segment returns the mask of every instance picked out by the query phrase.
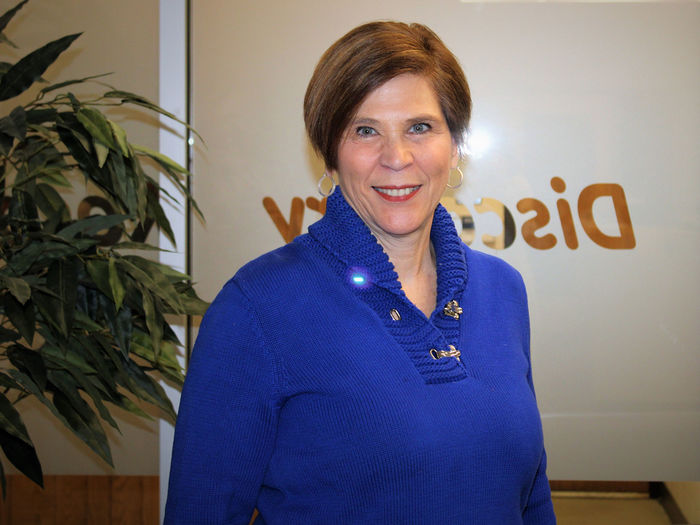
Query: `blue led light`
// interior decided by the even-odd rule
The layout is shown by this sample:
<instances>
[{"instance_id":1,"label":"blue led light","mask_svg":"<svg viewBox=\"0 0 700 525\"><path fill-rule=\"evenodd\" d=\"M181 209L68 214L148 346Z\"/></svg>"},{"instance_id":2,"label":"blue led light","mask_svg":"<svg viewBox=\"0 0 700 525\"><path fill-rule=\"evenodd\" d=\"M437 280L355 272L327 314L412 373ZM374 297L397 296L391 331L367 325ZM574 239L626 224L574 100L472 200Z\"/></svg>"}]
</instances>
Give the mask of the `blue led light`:
<instances>
[{"instance_id":1,"label":"blue led light","mask_svg":"<svg viewBox=\"0 0 700 525\"><path fill-rule=\"evenodd\" d=\"M349 283L353 286L359 288L365 288L371 285L371 280L367 271L364 268L352 267L348 269L348 270L346 275Z\"/></svg>"}]
</instances>

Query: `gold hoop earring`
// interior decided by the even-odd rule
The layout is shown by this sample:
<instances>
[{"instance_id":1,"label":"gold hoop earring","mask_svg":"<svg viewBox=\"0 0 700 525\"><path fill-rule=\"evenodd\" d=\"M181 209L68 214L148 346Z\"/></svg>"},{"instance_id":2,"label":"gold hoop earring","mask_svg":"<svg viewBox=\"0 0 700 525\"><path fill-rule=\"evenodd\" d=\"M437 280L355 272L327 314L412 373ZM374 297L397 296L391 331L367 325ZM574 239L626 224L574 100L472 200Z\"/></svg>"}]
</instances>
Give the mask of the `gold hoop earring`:
<instances>
[{"instance_id":1,"label":"gold hoop earring","mask_svg":"<svg viewBox=\"0 0 700 525\"><path fill-rule=\"evenodd\" d=\"M334 191L336 187L336 183L331 174L330 176L326 170L323 174L317 184L318 192L322 197L326 198L330 196ZM325 180L329 180L331 184L330 188L327 192L323 190L323 184Z\"/></svg>"},{"instance_id":2,"label":"gold hoop earring","mask_svg":"<svg viewBox=\"0 0 700 525\"><path fill-rule=\"evenodd\" d=\"M459 188L462 184L464 179L464 175L461 169L458 166L455 168L459 174L459 181L455 184L453 185L449 184L449 179L446 186L450 189L455 189Z\"/></svg>"}]
</instances>

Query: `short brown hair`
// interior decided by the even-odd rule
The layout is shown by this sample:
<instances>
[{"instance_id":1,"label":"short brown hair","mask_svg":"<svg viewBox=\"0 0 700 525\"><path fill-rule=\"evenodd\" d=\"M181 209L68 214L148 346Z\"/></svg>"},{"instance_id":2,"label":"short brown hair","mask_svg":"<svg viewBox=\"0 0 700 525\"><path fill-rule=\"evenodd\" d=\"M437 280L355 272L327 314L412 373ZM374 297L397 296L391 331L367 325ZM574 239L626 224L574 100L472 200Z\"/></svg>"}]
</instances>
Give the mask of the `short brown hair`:
<instances>
[{"instance_id":1,"label":"short brown hair","mask_svg":"<svg viewBox=\"0 0 700 525\"><path fill-rule=\"evenodd\" d=\"M411 73L425 76L431 81L455 144L461 145L467 131L471 110L471 97L465 76L456 58L433 31L421 24L408 24L397 22L372 22L357 27L336 41L322 56L308 85L304 101L304 117L306 129L313 147L322 157L328 169L337 169L338 148L344 131L367 95L382 84L401 74Z\"/></svg>"}]
</instances>

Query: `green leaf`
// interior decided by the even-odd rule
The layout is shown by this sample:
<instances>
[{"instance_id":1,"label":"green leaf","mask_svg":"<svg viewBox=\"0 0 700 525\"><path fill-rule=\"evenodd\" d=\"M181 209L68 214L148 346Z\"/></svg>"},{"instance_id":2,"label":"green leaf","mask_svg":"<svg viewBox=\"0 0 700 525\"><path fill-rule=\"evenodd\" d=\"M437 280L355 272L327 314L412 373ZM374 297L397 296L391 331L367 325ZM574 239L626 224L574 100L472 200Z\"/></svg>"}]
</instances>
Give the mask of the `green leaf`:
<instances>
[{"instance_id":1,"label":"green leaf","mask_svg":"<svg viewBox=\"0 0 700 525\"><path fill-rule=\"evenodd\" d=\"M103 388L116 395L117 387L114 377L115 368L108 356L101 352L99 343L96 341L97 335L92 335L86 336L78 334L75 338L76 345L84 357L84 361L95 369L96 373L90 376L98 379L103 386ZM78 318L82 313L76 314L76 323L78 322Z\"/></svg>"},{"instance_id":2,"label":"green leaf","mask_svg":"<svg viewBox=\"0 0 700 525\"><path fill-rule=\"evenodd\" d=\"M4 133L21 141L25 139L27 128L27 116L23 107L19 106L12 110L9 116L0 119L0 132Z\"/></svg>"},{"instance_id":3,"label":"green leaf","mask_svg":"<svg viewBox=\"0 0 700 525\"><path fill-rule=\"evenodd\" d=\"M14 138L7 134L0 131L0 152L4 155L8 155L11 150L14 143Z\"/></svg>"},{"instance_id":4,"label":"green leaf","mask_svg":"<svg viewBox=\"0 0 700 525\"><path fill-rule=\"evenodd\" d=\"M85 289L85 309L91 319L109 327L113 337L125 357L129 355L130 347L130 342L133 325L132 311L127 304L123 304L121 309L117 312L114 301L111 297L112 292L109 280L109 266L106 261L92 260L85 265L87 270L100 291Z\"/></svg>"},{"instance_id":5,"label":"green leaf","mask_svg":"<svg viewBox=\"0 0 700 525\"><path fill-rule=\"evenodd\" d=\"M20 304L24 305L31 296L31 289L28 283L24 279L16 277L12 277L4 275L0 275L0 282L2 286L7 288Z\"/></svg>"},{"instance_id":6,"label":"green leaf","mask_svg":"<svg viewBox=\"0 0 700 525\"><path fill-rule=\"evenodd\" d=\"M19 4L4 13L0 18L0 31L3 31L7 25L18 11L26 4L28 0L22 0Z\"/></svg>"},{"instance_id":7,"label":"green leaf","mask_svg":"<svg viewBox=\"0 0 700 525\"><path fill-rule=\"evenodd\" d=\"M100 331L104 328L102 325L96 322L88 316L85 309L77 309L75 314L74 321L75 325L78 329L83 330L87 332L93 332ZM79 285L79 292L84 292L84 286Z\"/></svg>"},{"instance_id":8,"label":"green leaf","mask_svg":"<svg viewBox=\"0 0 700 525\"><path fill-rule=\"evenodd\" d=\"M26 111L27 124L36 125L42 124L47 122L52 123L56 120L57 112L54 108L37 108Z\"/></svg>"},{"instance_id":9,"label":"green leaf","mask_svg":"<svg viewBox=\"0 0 700 525\"><path fill-rule=\"evenodd\" d=\"M98 160L98 165L101 169L103 167L107 159L109 152L109 148L101 143L95 140L94 146Z\"/></svg>"},{"instance_id":10,"label":"green leaf","mask_svg":"<svg viewBox=\"0 0 700 525\"><path fill-rule=\"evenodd\" d=\"M172 309L172 313L185 313L181 301L180 295L166 275L164 274L160 264L135 255L127 255L120 258L118 262L123 267L125 271L152 293L159 297Z\"/></svg>"},{"instance_id":11,"label":"green leaf","mask_svg":"<svg viewBox=\"0 0 700 525\"><path fill-rule=\"evenodd\" d=\"M9 347L7 351L7 355L10 361L17 369L30 376L41 390L45 390L47 380L46 371L46 367L41 355L36 351L16 344Z\"/></svg>"},{"instance_id":12,"label":"green leaf","mask_svg":"<svg viewBox=\"0 0 700 525\"><path fill-rule=\"evenodd\" d=\"M77 234L90 235L94 235L102 230L109 229L114 226L121 225L125 220L129 219L129 216L113 214L111 215L96 215L82 219L77 220L68 226L60 230L57 235L66 239L73 239Z\"/></svg>"},{"instance_id":13,"label":"green leaf","mask_svg":"<svg viewBox=\"0 0 700 525\"><path fill-rule=\"evenodd\" d=\"M18 370L11 369L7 371L12 377L13 380L20 385L25 391L34 396L52 412L54 416L68 428L72 430L70 424L56 408L52 402L47 398L30 377Z\"/></svg>"},{"instance_id":14,"label":"green leaf","mask_svg":"<svg viewBox=\"0 0 700 525\"><path fill-rule=\"evenodd\" d=\"M126 241L115 244L111 248L114 250L133 250L154 251L170 253L176 253L172 250L169 250L155 246L147 243L139 242Z\"/></svg>"},{"instance_id":15,"label":"green leaf","mask_svg":"<svg viewBox=\"0 0 700 525\"><path fill-rule=\"evenodd\" d=\"M0 101L9 99L20 94L30 87L72 42L81 35L79 33L60 38L45 45L22 58L7 71L0 81Z\"/></svg>"},{"instance_id":16,"label":"green leaf","mask_svg":"<svg viewBox=\"0 0 700 525\"><path fill-rule=\"evenodd\" d=\"M24 387L14 379L1 372L0 373L0 386L8 390L13 389L23 392L26 391Z\"/></svg>"},{"instance_id":17,"label":"green leaf","mask_svg":"<svg viewBox=\"0 0 700 525\"><path fill-rule=\"evenodd\" d=\"M11 434L17 438L31 445L32 442L28 434L25 426L18 411L14 407L8 398L0 391L0 428L5 431Z\"/></svg>"},{"instance_id":18,"label":"green leaf","mask_svg":"<svg viewBox=\"0 0 700 525\"><path fill-rule=\"evenodd\" d=\"M95 158L91 155L90 150L89 143L84 143L85 137L82 135L81 130L76 128L76 125L82 128L82 125L74 118L72 114L61 113L56 125L57 131L61 140L66 147L71 155L79 165L85 176L95 181L100 187L104 187L100 182L101 180L100 169Z\"/></svg>"},{"instance_id":19,"label":"green leaf","mask_svg":"<svg viewBox=\"0 0 700 525\"><path fill-rule=\"evenodd\" d=\"M144 146L132 145L134 150L153 159L159 164L183 175L190 175L189 171L167 156Z\"/></svg>"},{"instance_id":20,"label":"green leaf","mask_svg":"<svg viewBox=\"0 0 700 525\"><path fill-rule=\"evenodd\" d=\"M52 185L44 183L38 183L36 189L35 200L38 207L43 213L47 219L44 225L44 230L51 233L55 232L59 225L70 220L70 213L64 200Z\"/></svg>"},{"instance_id":21,"label":"green leaf","mask_svg":"<svg viewBox=\"0 0 700 525\"><path fill-rule=\"evenodd\" d=\"M78 120L95 140L105 146L116 150L117 148L112 137L112 128L108 121L100 111L87 107L82 107L78 112L76 116Z\"/></svg>"},{"instance_id":22,"label":"green leaf","mask_svg":"<svg viewBox=\"0 0 700 525\"><path fill-rule=\"evenodd\" d=\"M93 339L101 350L101 354L105 356L111 363L114 369L112 376L115 382L131 391L129 379L129 374L126 365L128 358L123 355L121 349L115 348L112 337L98 333L93 335Z\"/></svg>"},{"instance_id":23,"label":"green leaf","mask_svg":"<svg viewBox=\"0 0 700 525\"><path fill-rule=\"evenodd\" d=\"M148 375L135 363L131 359L126 362L130 383L130 391L145 400L155 405L165 412L169 419L174 422L176 415L171 403L165 392L158 382Z\"/></svg>"},{"instance_id":24,"label":"green leaf","mask_svg":"<svg viewBox=\"0 0 700 525\"><path fill-rule=\"evenodd\" d=\"M186 186L181 180L181 176L167 166L160 164L164 169L166 174L171 182L177 186L182 193L184 195L189 199L193 207L200 217L204 217L202 212L197 203L193 198ZM164 192L163 188L159 186L159 191ZM169 197L176 201L172 196L166 193Z\"/></svg>"},{"instance_id":25,"label":"green leaf","mask_svg":"<svg viewBox=\"0 0 700 525\"><path fill-rule=\"evenodd\" d=\"M121 152L124 157L130 157L130 151L125 130L118 124L111 120L107 120L112 130L112 133L117 145L118 145Z\"/></svg>"},{"instance_id":26,"label":"green leaf","mask_svg":"<svg viewBox=\"0 0 700 525\"><path fill-rule=\"evenodd\" d=\"M153 350L151 338L148 334L140 330L134 330L131 343L132 351L134 354L144 359L150 363L155 363L156 359Z\"/></svg>"},{"instance_id":27,"label":"green leaf","mask_svg":"<svg viewBox=\"0 0 700 525\"><path fill-rule=\"evenodd\" d=\"M35 451L33 444L29 444L0 428L0 445L9 461L20 471L39 486L43 487L43 476L41 466Z\"/></svg>"},{"instance_id":28,"label":"green leaf","mask_svg":"<svg viewBox=\"0 0 700 525\"><path fill-rule=\"evenodd\" d=\"M121 349L124 357L128 357L130 349L130 342L133 329L133 323L132 312L128 305L123 305L121 309L117 312L115 308L115 304L105 295L100 295L99 302L105 314L105 319L118 345Z\"/></svg>"},{"instance_id":29,"label":"green leaf","mask_svg":"<svg viewBox=\"0 0 700 525\"><path fill-rule=\"evenodd\" d=\"M171 243L175 244L175 238L169 221L163 209L162 208L158 199L149 197L147 210L150 216L154 218L162 232L167 236Z\"/></svg>"},{"instance_id":30,"label":"green leaf","mask_svg":"<svg viewBox=\"0 0 700 525\"><path fill-rule=\"evenodd\" d=\"M11 323L28 344L32 344L36 325L34 306L30 300L22 304L10 294L5 294L2 300L5 314Z\"/></svg>"},{"instance_id":31,"label":"green leaf","mask_svg":"<svg viewBox=\"0 0 700 525\"><path fill-rule=\"evenodd\" d=\"M119 200L123 202L128 212L133 215L137 215L136 199L131 196L135 193L132 188L128 187L132 185L132 178L127 175L123 156L117 152L110 152L107 160L107 164L111 181L112 191Z\"/></svg>"},{"instance_id":32,"label":"green leaf","mask_svg":"<svg viewBox=\"0 0 700 525\"><path fill-rule=\"evenodd\" d=\"M129 158L119 155L115 155L115 163L111 166L113 169L112 175L113 179L123 175L120 173L121 167L116 165L117 162L122 163L124 168L123 177L118 187L123 189L121 197L127 210L139 220L142 220L145 207L147 188L143 177L140 171L141 169L137 158ZM140 205L143 201L144 205Z\"/></svg>"},{"instance_id":33,"label":"green leaf","mask_svg":"<svg viewBox=\"0 0 700 525\"><path fill-rule=\"evenodd\" d=\"M161 326L162 320L155 307L153 299L147 288L143 287L142 292L144 313L145 313L146 322L151 338L153 350L156 357L158 356L160 349L160 344L162 337L162 328Z\"/></svg>"},{"instance_id":34,"label":"green leaf","mask_svg":"<svg viewBox=\"0 0 700 525\"><path fill-rule=\"evenodd\" d=\"M18 331L8 329L0 325L0 344L3 344L19 340L21 336Z\"/></svg>"},{"instance_id":35,"label":"green leaf","mask_svg":"<svg viewBox=\"0 0 700 525\"><path fill-rule=\"evenodd\" d=\"M135 264L146 264L152 268L157 268L163 275L167 277L169 281L186 281L190 280L190 276L175 269L165 264L152 260L147 259L137 256L132 256L139 259Z\"/></svg>"},{"instance_id":36,"label":"green leaf","mask_svg":"<svg viewBox=\"0 0 700 525\"><path fill-rule=\"evenodd\" d=\"M17 188L13 188L12 195L9 207L9 216L16 221L16 226L19 231L35 231L39 229L39 225L37 209L33 199L31 193L21 190Z\"/></svg>"},{"instance_id":37,"label":"green leaf","mask_svg":"<svg viewBox=\"0 0 700 525\"><path fill-rule=\"evenodd\" d=\"M46 286L51 291L52 295L36 291L32 297L44 319L57 329L66 339L70 335L77 299L77 291L78 261L73 257L63 260L59 259L52 262L48 270L46 278Z\"/></svg>"},{"instance_id":38,"label":"green leaf","mask_svg":"<svg viewBox=\"0 0 700 525\"><path fill-rule=\"evenodd\" d=\"M121 90L113 90L103 94L103 98L116 98L121 99L121 104L132 104L140 106L165 116L185 126L197 136L201 141L201 136L186 122L177 118L175 115L165 110L156 104L144 97L136 94Z\"/></svg>"},{"instance_id":39,"label":"green leaf","mask_svg":"<svg viewBox=\"0 0 700 525\"><path fill-rule=\"evenodd\" d=\"M69 398L65 393L57 390L54 394L53 403L74 434L84 442L96 453L111 466L113 467L113 463L110 448L105 433L95 415L84 400L77 394Z\"/></svg>"},{"instance_id":40,"label":"green leaf","mask_svg":"<svg viewBox=\"0 0 700 525\"><path fill-rule=\"evenodd\" d=\"M47 241L30 243L20 251L15 253L9 263L15 274L22 275L29 270L32 265L48 265L53 260L70 256L84 250L89 246L97 243L97 241L89 239L72 240L72 245L65 242L57 242Z\"/></svg>"},{"instance_id":41,"label":"green leaf","mask_svg":"<svg viewBox=\"0 0 700 525\"><path fill-rule=\"evenodd\" d=\"M115 304L116 311L120 310L125 294L125 290L121 280L119 274L116 264L115 258L111 257L109 260L109 281L110 287Z\"/></svg>"},{"instance_id":42,"label":"green leaf","mask_svg":"<svg viewBox=\"0 0 700 525\"><path fill-rule=\"evenodd\" d=\"M152 343L150 336L140 331L135 330L131 345L132 352L150 363L154 363L164 376L178 384L182 384L184 377L177 356L178 352L177 347L173 342L162 340L160 346L160 352L157 359L153 351Z\"/></svg>"},{"instance_id":43,"label":"green leaf","mask_svg":"<svg viewBox=\"0 0 700 525\"><path fill-rule=\"evenodd\" d=\"M104 73L81 78L69 80L54 84L52 84L42 89L41 89L40 93L43 94L66 87L71 85L84 83L95 79L100 78L111 75L113 73Z\"/></svg>"},{"instance_id":44,"label":"green leaf","mask_svg":"<svg viewBox=\"0 0 700 525\"><path fill-rule=\"evenodd\" d=\"M92 259L86 262L86 270L96 285L102 293L110 297L112 292L109 277L109 266L108 262L102 259ZM94 319L94 315L90 317Z\"/></svg>"},{"instance_id":45,"label":"green leaf","mask_svg":"<svg viewBox=\"0 0 700 525\"><path fill-rule=\"evenodd\" d=\"M153 418L130 399L128 397L121 395L118 400L113 402L121 408L130 412L138 416L149 420L153 420Z\"/></svg>"},{"instance_id":46,"label":"green leaf","mask_svg":"<svg viewBox=\"0 0 700 525\"><path fill-rule=\"evenodd\" d=\"M63 368L67 370L78 370L87 374L93 374L97 371L72 347L67 352L57 346L52 344L44 344L41 349L41 354L43 357L52 368Z\"/></svg>"},{"instance_id":47,"label":"green leaf","mask_svg":"<svg viewBox=\"0 0 700 525\"><path fill-rule=\"evenodd\" d=\"M82 398L79 394L79 390L82 389L91 397L101 417L117 430L119 430L118 426L103 403L99 393L86 376L76 369L71 369L66 371L60 370L50 370L49 375L51 383L67 396L73 406L83 419L84 421L88 422L96 418L93 410ZM102 431L101 425L97 422L100 431Z\"/></svg>"},{"instance_id":48,"label":"green leaf","mask_svg":"<svg viewBox=\"0 0 700 525\"><path fill-rule=\"evenodd\" d=\"M16 49L20 49L19 48L15 43L8 39L6 35L5 34L0 32L0 43L5 43Z\"/></svg>"},{"instance_id":49,"label":"green leaf","mask_svg":"<svg viewBox=\"0 0 700 525\"><path fill-rule=\"evenodd\" d=\"M72 188L73 186L71 182L63 175L62 170L49 169L39 174L40 179L45 182L57 186L65 188Z\"/></svg>"},{"instance_id":50,"label":"green leaf","mask_svg":"<svg viewBox=\"0 0 700 525\"><path fill-rule=\"evenodd\" d=\"M35 199L40 210L46 215L58 215L61 220L70 220L70 213L64 200L52 185L44 183L38 183L36 190L37 190Z\"/></svg>"},{"instance_id":51,"label":"green leaf","mask_svg":"<svg viewBox=\"0 0 700 525\"><path fill-rule=\"evenodd\" d=\"M60 315L61 321L61 325L65 328L64 335L68 336L72 328L72 323L76 306L77 292L78 262L77 258L69 258L63 261L55 261L49 268L47 275L47 286L52 290L58 294L62 311Z\"/></svg>"},{"instance_id":52,"label":"green leaf","mask_svg":"<svg viewBox=\"0 0 700 525\"><path fill-rule=\"evenodd\" d=\"M27 137L25 141L19 143L14 154L26 164L25 169L27 173L20 173L24 176L16 178L15 185L29 181L37 177L41 177L47 174L59 174L67 167L63 154L59 152L49 138L32 135Z\"/></svg>"}]
</instances>

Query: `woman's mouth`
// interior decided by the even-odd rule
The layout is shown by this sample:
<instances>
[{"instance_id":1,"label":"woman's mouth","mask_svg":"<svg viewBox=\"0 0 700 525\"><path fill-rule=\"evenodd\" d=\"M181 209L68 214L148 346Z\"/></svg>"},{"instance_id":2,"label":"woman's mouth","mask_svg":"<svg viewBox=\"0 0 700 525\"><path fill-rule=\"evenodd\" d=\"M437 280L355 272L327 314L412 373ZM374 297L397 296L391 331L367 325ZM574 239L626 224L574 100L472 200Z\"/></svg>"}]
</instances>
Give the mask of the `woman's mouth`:
<instances>
[{"instance_id":1,"label":"woman's mouth","mask_svg":"<svg viewBox=\"0 0 700 525\"><path fill-rule=\"evenodd\" d=\"M413 197L420 188L422 186L419 185L415 186L402 186L400 187L390 186L379 187L374 185L373 188L383 199L394 202L407 200Z\"/></svg>"}]
</instances>

